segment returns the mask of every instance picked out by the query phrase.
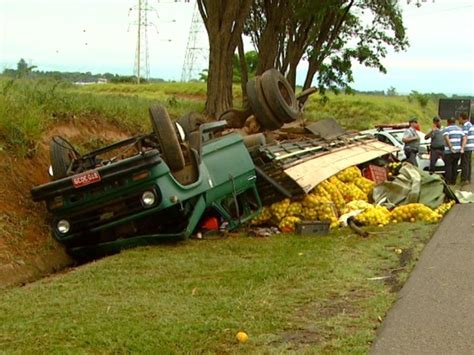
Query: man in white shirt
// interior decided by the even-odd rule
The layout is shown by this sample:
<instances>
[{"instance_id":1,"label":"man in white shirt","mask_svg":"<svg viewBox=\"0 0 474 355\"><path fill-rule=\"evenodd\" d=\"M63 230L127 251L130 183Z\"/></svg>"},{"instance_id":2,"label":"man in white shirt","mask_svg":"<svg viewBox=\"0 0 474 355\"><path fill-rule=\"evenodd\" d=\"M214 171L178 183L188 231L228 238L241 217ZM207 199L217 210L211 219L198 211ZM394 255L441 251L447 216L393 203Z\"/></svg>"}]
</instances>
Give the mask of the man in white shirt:
<instances>
[{"instance_id":1,"label":"man in white shirt","mask_svg":"<svg viewBox=\"0 0 474 355\"><path fill-rule=\"evenodd\" d=\"M406 160L415 166L418 166L416 158L419 150L420 142L420 137L417 132L416 128L418 124L417 118L414 117L409 120L409 127L404 133L402 140L404 144L404 151L406 158Z\"/></svg>"},{"instance_id":2,"label":"man in white shirt","mask_svg":"<svg viewBox=\"0 0 474 355\"><path fill-rule=\"evenodd\" d=\"M471 180L472 160L472 152L474 149L474 129L472 124L469 119L469 117L466 112L462 112L460 116L460 121L462 129L466 136L465 138L466 140L464 151L461 156L461 184L464 185L470 184Z\"/></svg>"}]
</instances>

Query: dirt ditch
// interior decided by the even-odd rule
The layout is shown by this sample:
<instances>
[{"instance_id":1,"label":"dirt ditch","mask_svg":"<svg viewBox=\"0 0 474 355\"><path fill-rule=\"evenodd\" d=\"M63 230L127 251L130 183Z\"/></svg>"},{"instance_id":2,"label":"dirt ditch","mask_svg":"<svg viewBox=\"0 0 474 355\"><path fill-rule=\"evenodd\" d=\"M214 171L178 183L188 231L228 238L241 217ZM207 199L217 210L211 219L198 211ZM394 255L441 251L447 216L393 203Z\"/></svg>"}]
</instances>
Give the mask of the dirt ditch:
<instances>
[{"instance_id":1,"label":"dirt ditch","mask_svg":"<svg viewBox=\"0 0 474 355\"><path fill-rule=\"evenodd\" d=\"M303 352L312 345L331 340L324 335L328 333L325 328L331 327L323 322L340 317L357 318L361 313L359 302L374 296L372 292L368 290L353 289L345 294L341 294L335 293L329 296L329 300L323 303L317 302L311 302L301 307L295 314L293 321L298 327L284 331L280 336L280 339L272 343L278 345L283 342L287 344L287 350L299 352Z\"/></svg>"},{"instance_id":2,"label":"dirt ditch","mask_svg":"<svg viewBox=\"0 0 474 355\"><path fill-rule=\"evenodd\" d=\"M51 237L50 228L47 222L47 216L46 209L43 203L36 203L32 201L30 191L32 187L50 181L47 172L49 164L49 142L52 136L60 135L75 143L79 143L87 147L126 138L128 135L111 125L94 118L79 121L72 119L67 122L51 128L38 144L32 157L17 157L5 151L0 151L0 288L29 282L65 268L73 264L73 260L67 255L62 246Z\"/></svg>"}]
</instances>

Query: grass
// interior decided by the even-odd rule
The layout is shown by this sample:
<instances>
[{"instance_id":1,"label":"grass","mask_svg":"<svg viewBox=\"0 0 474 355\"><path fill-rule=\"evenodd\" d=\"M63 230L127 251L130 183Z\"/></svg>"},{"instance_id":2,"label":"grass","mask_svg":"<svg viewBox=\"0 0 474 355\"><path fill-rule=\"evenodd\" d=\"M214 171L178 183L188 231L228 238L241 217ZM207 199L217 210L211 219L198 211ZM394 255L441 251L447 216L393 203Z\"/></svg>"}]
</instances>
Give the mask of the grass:
<instances>
[{"instance_id":1,"label":"grass","mask_svg":"<svg viewBox=\"0 0 474 355\"><path fill-rule=\"evenodd\" d=\"M373 230L379 233L364 240L344 229L326 237L301 237L286 235L263 238L233 237L223 240L204 240L130 250L20 288L3 290L0 299L0 348L5 352L35 353L90 352L124 353L128 352L163 353L263 353L289 351L306 351L312 353L366 353L375 335L375 329L395 299L399 283L405 279L420 251L436 226L421 224L401 224ZM245 330L251 339L245 344L239 344L234 340L238 330ZM386 282L369 278L392 275ZM397 247L403 250L401 256L394 252Z\"/></svg>"},{"instance_id":2,"label":"grass","mask_svg":"<svg viewBox=\"0 0 474 355\"><path fill-rule=\"evenodd\" d=\"M358 95L330 95L327 103L313 97L307 106L305 112L308 119L317 120L330 117L335 118L339 123L348 128L360 130L371 128L376 124L385 123L396 123L407 122L409 118L414 116L418 118L422 127L426 130L432 125L432 117L437 113L437 103L430 100L424 109L417 103L405 96L396 96L390 97L386 96Z\"/></svg>"},{"instance_id":3,"label":"grass","mask_svg":"<svg viewBox=\"0 0 474 355\"><path fill-rule=\"evenodd\" d=\"M96 119L105 120L132 134L147 132L151 129L148 117L148 108L151 104L159 102L165 105L173 118L177 118L191 111L202 112L204 108L206 87L204 83L162 83L141 85L129 84L100 84L81 87L68 83L45 79L31 80L12 80L0 77L0 149L7 149L21 156L34 154L38 140L48 128L58 123L72 119L87 120ZM372 127L374 123L391 122L405 122L410 116L418 116L423 127L429 127L431 118L436 112L436 104L431 100L425 108L403 96L393 97L382 97L362 95L329 95L329 100L325 103L316 96L311 97L305 111L306 117L312 120L334 117L345 127L351 129L364 129ZM235 103L238 108L241 94L239 85L234 85Z\"/></svg>"},{"instance_id":4,"label":"grass","mask_svg":"<svg viewBox=\"0 0 474 355\"><path fill-rule=\"evenodd\" d=\"M72 118L85 120L100 119L115 124L120 128L133 134L151 131L148 115L148 107L157 102L165 104L172 117L176 118L190 111L202 111L204 107L204 102L179 98L161 93L149 96L132 95L117 93L88 90L67 83L50 80L0 80L0 133L0 141L2 145L21 156L34 151L37 143L41 136L49 127Z\"/></svg>"},{"instance_id":5,"label":"grass","mask_svg":"<svg viewBox=\"0 0 474 355\"><path fill-rule=\"evenodd\" d=\"M81 88L82 91L87 92L105 92L141 94L151 93L155 95L173 95L206 96L206 83L202 82L177 83L169 82L164 82L162 83L155 83L143 85L125 84L112 84L88 85Z\"/></svg>"},{"instance_id":6,"label":"grass","mask_svg":"<svg viewBox=\"0 0 474 355\"><path fill-rule=\"evenodd\" d=\"M287 351L365 353L374 337L376 328L396 297L396 292L405 280L422 248L436 226L421 224L400 224L372 230L379 234L363 240L345 229L323 238L284 235L262 239L234 237L223 240L205 240L131 250L22 287L0 291L0 349L4 352L38 353L51 352L103 352L196 353L207 352L270 353ZM50 80L8 80L0 78L0 150L19 156L31 156L37 153L38 143L49 128L75 120L104 120L132 134L150 130L147 108L156 101L165 104L174 119L190 111L203 111L205 99L205 83L165 83L144 85L116 84L94 85L82 87ZM366 129L376 122L403 121L416 114L423 124L428 122L435 110L432 102L424 109L403 97L331 96L326 104L312 96L306 109L306 117L314 120L333 116L348 128ZM248 332L251 340L245 345L236 344L235 335L240 329ZM102 143L100 139L86 141L80 147L90 149ZM0 229L9 227L9 220L0 215ZM240 89L235 86L236 102L240 99ZM369 279L377 276L389 276L382 281ZM23 235L21 228L16 229L19 238ZM401 256L393 251L402 248Z\"/></svg>"}]
</instances>

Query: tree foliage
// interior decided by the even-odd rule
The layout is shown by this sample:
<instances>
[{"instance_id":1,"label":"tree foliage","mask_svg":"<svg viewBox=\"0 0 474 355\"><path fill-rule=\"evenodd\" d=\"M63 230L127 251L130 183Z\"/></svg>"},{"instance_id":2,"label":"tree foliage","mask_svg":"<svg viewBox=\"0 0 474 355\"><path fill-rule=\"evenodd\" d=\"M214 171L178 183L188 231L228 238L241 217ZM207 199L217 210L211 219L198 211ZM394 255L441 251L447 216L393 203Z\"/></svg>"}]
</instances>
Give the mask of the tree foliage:
<instances>
[{"instance_id":1,"label":"tree foliage","mask_svg":"<svg viewBox=\"0 0 474 355\"><path fill-rule=\"evenodd\" d=\"M417 101L419 105L423 108L425 108L427 105L430 99L430 96L427 94L423 94L413 89L408 97L408 100L411 102L413 100Z\"/></svg>"},{"instance_id":2,"label":"tree foliage","mask_svg":"<svg viewBox=\"0 0 474 355\"><path fill-rule=\"evenodd\" d=\"M22 57L17 64L16 74L18 78L21 78L30 75L30 73L38 66L32 65L28 65L28 64Z\"/></svg>"},{"instance_id":3,"label":"tree foliage","mask_svg":"<svg viewBox=\"0 0 474 355\"><path fill-rule=\"evenodd\" d=\"M248 75L250 79L254 77L256 73L256 70L258 62L258 55L256 51L250 51L245 53L245 60L247 68ZM241 83L242 79L242 72L240 64L240 59L238 54L234 54L233 59L233 70L232 83ZM199 81L208 81L208 75L209 69L203 69L199 75Z\"/></svg>"},{"instance_id":4,"label":"tree foliage","mask_svg":"<svg viewBox=\"0 0 474 355\"><path fill-rule=\"evenodd\" d=\"M245 52L245 62L247 67L248 77L250 79L254 77L256 73L258 62L258 55L256 51ZM242 71L240 63L240 59L238 54L234 54L233 63L233 83L240 83L242 80Z\"/></svg>"},{"instance_id":5,"label":"tree foliage","mask_svg":"<svg viewBox=\"0 0 474 355\"><path fill-rule=\"evenodd\" d=\"M350 85L353 81L353 62L387 72L381 60L386 56L389 46L396 51L405 49L408 45L401 11L396 1L378 0L346 0L342 1L324 0L316 2L309 0L295 0L290 2L281 0L257 0L253 2L250 15L246 22L245 31L251 38L259 54L258 74L274 66L285 74L292 85L296 84L296 70L302 59L308 60L308 68L303 88L311 86L316 73L319 88L323 93L327 88L337 92L342 89L350 91Z\"/></svg>"}]
</instances>

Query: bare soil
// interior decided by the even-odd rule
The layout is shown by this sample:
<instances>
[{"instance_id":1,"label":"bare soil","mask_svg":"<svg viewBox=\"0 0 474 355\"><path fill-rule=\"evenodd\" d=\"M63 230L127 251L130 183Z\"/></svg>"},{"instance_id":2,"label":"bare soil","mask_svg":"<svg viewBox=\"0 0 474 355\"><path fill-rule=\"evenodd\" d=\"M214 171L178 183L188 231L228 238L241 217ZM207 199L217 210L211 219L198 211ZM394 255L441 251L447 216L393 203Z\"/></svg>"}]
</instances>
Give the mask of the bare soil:
<instances>
[{"instance_id":1,"label":"bare soil","mask_svg":"<svg viewBox=\"0 0 474 355\"><path fill-rule=\"evenodd\" d=\"M295 314L293 321L299 325L298 329L293 328L285 331L281 336L282 340L289 345L288 350L297 351L303 350L309 346L321 343L328 340L325 321L342 315L351 318L358 318L360 310L357 304L361 299L373 297L373 294L367 290L359 290L353 289L343 295L335 293L329 296L329 299L324 302L310 302L299 309Z\"/></svg>"},{"instance_id":2,"label":"bare soil","mask_svg":"<svg viewBox=\"0 0 474 355\"><path fill-rule=\"evenodd\" d=\"M4 151L0 153L0 287L25 283L62 269L74 263L60 244L51 237L50 228L48 224L46 209L43 203L36 203L32 201L30 191L32 187L48 182L49 151L48 149L51 136L60 135L75 143L96 140L103 142L112 142L126 138L127 134L111 125L92 118L81 123L73 119L63 124L52 127L38 144L32 157L17 157Z\"/></svg>"}]
</instances>

